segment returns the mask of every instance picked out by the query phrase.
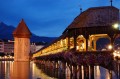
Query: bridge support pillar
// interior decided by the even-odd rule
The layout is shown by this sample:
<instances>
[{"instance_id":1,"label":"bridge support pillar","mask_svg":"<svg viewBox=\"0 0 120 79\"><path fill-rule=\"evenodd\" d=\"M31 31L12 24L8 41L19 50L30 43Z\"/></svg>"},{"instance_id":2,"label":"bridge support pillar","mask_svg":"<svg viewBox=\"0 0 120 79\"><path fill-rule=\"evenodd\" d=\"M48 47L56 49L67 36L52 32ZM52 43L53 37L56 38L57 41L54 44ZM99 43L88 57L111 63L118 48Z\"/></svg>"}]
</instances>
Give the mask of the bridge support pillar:
<instances>
[{"instance_id":1,"label":"bridge support pillar","mask_svg":"<svg viewBox=\"0 0 120 79\"><path fill-rule=\"evenodd\" d=\"M118 63L118 79L120 79L120 63Z\"/></svg>"},{"instance_id":2,"label":"bridge support pillar","mask_svg":"<svg viewBox=\"0 0 120 79\"><path fill-rule=\"evenodd\" d=\"M56 69L56 62L54 60L53 65L53 69Z\"/></svg>"},{"instance_id":3,"label":"bridge support pillar","mask_svg":"<svg viewBox=\"0 0 120 79\"><path fill-rule=\"evenodd\" d=\"M58 78L61 79L65 79L65 74L66 66L65 62L59 61L59 65L58 74Z\"/></svg>"},{"instance_id":4,"label":"bridge support pillar","mask_svg":"<svg viewBox=\"0 0 120 79\"><path fill-rule=\"evenodd\" d=\"M110 79L112 79L112 72L113 71L109 70Z\"/></svg>"},{"instance_id":5,"label":"bridge support pillar","mask_svg":"<svg viewBox=\"0 0 120 79\"><path fill-rule=\"evenodd\" d=\"M79 69L79 79L82 79L82 69L80 64Z\"/></svg>"},{"instance_id":6,"label":"bridge support pillar","mask_svg":"<svg viewBox=\"0 0 120 79\"><path fill-rule=\"evenodd\" d=\"M61 68L62 74L65 74L66 66L66 62L62 62L61 60Z\"/></svg>"},{"instance_id":7,"label":"bridge support pillar","mask_svg":"<svg viewBox=\"0 0 120 79\"><path fill-rule=\"evenodd\" d=\"M84 79L89 79L89 66L84 66Z\"/></svg>"},{"instance_id":8,"label":"bridge support pillar","mask_svg":"<svg viewBox=\"0 0 120 79\"><path fill-rule=\"evenodd\" d=\"M72 78L73 74L72 69L72 65L67 63L68 66L70 71L70 78Z\"/></svg>"},{"instance_id":9,"label":"bridge support pillar","mask_svg":"<svg viewBox=\"0 0 120 79\"><path fill-rule=\"evenodd\" d=\"M77 65L73 65L73 74L72 72L73 76L73 79L77 79Z\"/></svg>"},{"instance_id":10,"label":"bridge support pillar","mask_svg":"<svg viewBox=\"0 0 120 79\"><path fill-rule=\"evenodd\" d=\"M45 65L48 69L50 65L49 62L49 61L45 61Z\"/></svg>"},{"instance_id":11,"label":"bridge support pillar","mask_svg":"<svg viewBox=\"0 0 120 79\"><path fill-rule=\"evenodd\" d=\"M90 66L90 71L91 79L94 79L94 66Z\"/></svg>"}]
</instances>

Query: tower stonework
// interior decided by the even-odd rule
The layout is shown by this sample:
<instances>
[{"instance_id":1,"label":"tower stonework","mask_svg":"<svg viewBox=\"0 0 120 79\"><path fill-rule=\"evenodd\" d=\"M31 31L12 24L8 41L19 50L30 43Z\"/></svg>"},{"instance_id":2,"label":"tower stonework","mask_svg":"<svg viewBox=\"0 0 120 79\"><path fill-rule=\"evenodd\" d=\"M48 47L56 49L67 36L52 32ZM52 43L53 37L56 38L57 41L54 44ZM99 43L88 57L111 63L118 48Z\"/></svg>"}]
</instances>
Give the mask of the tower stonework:
<instances>
[{"instance_id":1,"label":"tower stonework","mask_svg":"<svg viewBox=\"0 0 120 79\"><path fill-rule=\"evenodd\" d=\"M31 33L24 21L23 18L17 27L14 31L13 34L15 43L14 41L14 61L29 61L30 46L30 39Z\"/></svg>"}]
</instances>

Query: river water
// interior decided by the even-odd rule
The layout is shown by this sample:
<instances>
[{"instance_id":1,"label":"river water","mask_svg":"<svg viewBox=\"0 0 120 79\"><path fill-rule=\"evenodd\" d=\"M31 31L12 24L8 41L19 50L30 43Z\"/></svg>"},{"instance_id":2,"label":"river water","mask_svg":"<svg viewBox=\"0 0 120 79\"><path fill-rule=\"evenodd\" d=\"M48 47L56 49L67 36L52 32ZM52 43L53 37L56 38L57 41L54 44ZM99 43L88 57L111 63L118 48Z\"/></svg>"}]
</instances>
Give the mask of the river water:
<instances>
[{"instance_id":1,"label":"river water","mask_svg":"<svg viewBox=\"0 0 120 79\"><path fill-rule=\"evenodd\" d=\"M60 73L60 72L57 68L57 73L56 70L52 71L51 69L44 69L47 67L40 66L40 64L32 62L28 63L30 62L22 62L6 61L0 61L0 79L73 79L75 78L71 78L70 74L70 70L69 70L68 66L66 66L65 73L66 74ZM119 70L120 72L119 67L117 71L118 71L117 73L112 70L107 70L109 69L99 66L93 66L94 70L93 77L94 75L94 79L120 79L119 74L120 73ZM80 76L78 72L77 75L77 79L81 79L81 78L84 79L92 79L91 77L87 78L84 77L85 72L84 74L83 69L82 69L81 69L82 73L82 77L80 78ZM81 68L85 67L83 66L81 66Z\"/></svg>"}]
</instances>

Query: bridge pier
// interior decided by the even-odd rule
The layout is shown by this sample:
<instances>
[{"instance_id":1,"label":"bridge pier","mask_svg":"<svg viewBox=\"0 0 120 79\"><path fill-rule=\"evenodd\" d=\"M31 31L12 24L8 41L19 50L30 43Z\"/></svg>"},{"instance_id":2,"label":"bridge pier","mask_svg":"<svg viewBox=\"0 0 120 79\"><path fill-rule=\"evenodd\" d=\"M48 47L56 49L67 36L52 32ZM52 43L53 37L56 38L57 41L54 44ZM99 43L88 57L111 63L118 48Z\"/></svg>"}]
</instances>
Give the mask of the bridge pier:
<instances>
[{"instance_id":1,"label":"bridge pier","mask_svg":"<svg viewBox=\"0 0 120 79\"><path fill-rule=\"evenodd\" d=\"M88 66L86 65L82 66L80 65L78 69L79 77L79 79L94 79L94 66Z\"/></svg>"},{"instance_id":2,"label":"bridge pier","mask_svg":"<svg viewBox=\"0 0 120 79\"><path fill-rule=\"evenodd\" d=\"M94 79L94 66L92 64L90 67L90 76L91 78L89 79Z\"/></svg>"},{"instance_id":3,"label":"bridge pier","mask_svg":"<svg viewBox=\"0 0 120 79\"><path fill-rule=\"evenodd\" d=\"M110 79L112 79L112 72L113 71L109 70Z\"/></svg>"},{"instance_id":4,"label":"bridge pier","mask_svg":"<svg viewBox=\"0 0 120 79\"><path fill-rule=\"evenodd\" d=\"M120 79L120 62L119 64L119 79Z\"/></svg>"},{"instance_id":5,"label":"bridge pier","mask_svg":"<svg viewBox=\"0 0 120 79\"><path fill-rule=\"evenodd\" d=\"M70 78L70 79L73 77L72 66L71 64L67 63L67 66L68 66L68 72L67 73ZM69 72L69 73L68 73Z\"/></svg>"},{"instance_id":6,"label":"bridge pier","mask_svg":"<svg viewBox=\"0 0 120 79\"><path fill-rule=\"evenodd\" d=\"M78 69L79 75L79 79L82 79L82 70L81 65L77 66L80 67Z\"/></svg>"},{"instance_id":7,"label":"bridge pier","mask_svg":"<svg viewBox=\"0 0 120 79\"><path fill-rule=\"evenodd\" d=\"M118 79L120 79L120 63L118 63Z\"/></svg>"},{"instance_id":8,"label":"bridge pier","mask_svg":"<svg viewBox=\"0 0 120 79\"><path fill-rule=\"evenodd\" d=\"M84 79L89 79L89 66L84 66Z\"/></svg>"},{"instance_id":9,"label":"bridge pier","mask_svg":"<svg viewBox=\"0 0 120 79\"><path fill-rule=\"evenodd\" d=\"M73 73L72 71L73 76L72 77L73 79L77 79L77 65L73 65Z\"/></svg>"},{"instance_id":10,"label":"bridge pier","mask_svg":"<svg viewBox=\"0 0 120 79\"><path fill-rule=\"evenodd\" d=\"M50 65L50 61L47 60L45 63L45 65L48 69Z\"/></svg>"},{"instance_id":11,"label":"bridge pier","mask_svg":"<svg viewBox=\"0 0 120 79\"><path fill-rule=\"evenodd\" d=\"M53 67L53 61L49 61L49 63L48 67L47 72L49 72L50 76L54 77L55 75L55 71Z\"/></svg>"},{"instance_id":12,"label":"bridge pier","mask_svg":"<svg viewBox=\"0 0 120 79\"><path fill-rule=\"evenodd\" d=\"M61 61L59 61L58 74L58 78L61 79L66 79L65 75L66 67L66 63Z\"/></svg>"},{"instance_id":13,"label":"bridge pier","mask_svg":"<svg viewBox=\"0 0 120 79\"><path fill-rule=\"evenodd\" d=\"M55 61L54 67L55 69L55 77L58 78L58 69L59 65L58 67L58 61Z\"/></svg>"},{"instance_id":14,"label":"bridge pier","mask_svg":"<svg viewBox=\"0 0 120 79\"><path fill-rule=\"evenodd\" d=\"M67 65L69 69L69 71L68 71L69 73L66 73L67 75L69 75L70 79L77 79L77 73L78 73L77 65L72 65L72 64L69 64L67 63ZM67 67L66 67L67 68ZM70 72L69 71L70 71ZM70 73L70 74L69 73Z\"/></svg>"}]
</instances>

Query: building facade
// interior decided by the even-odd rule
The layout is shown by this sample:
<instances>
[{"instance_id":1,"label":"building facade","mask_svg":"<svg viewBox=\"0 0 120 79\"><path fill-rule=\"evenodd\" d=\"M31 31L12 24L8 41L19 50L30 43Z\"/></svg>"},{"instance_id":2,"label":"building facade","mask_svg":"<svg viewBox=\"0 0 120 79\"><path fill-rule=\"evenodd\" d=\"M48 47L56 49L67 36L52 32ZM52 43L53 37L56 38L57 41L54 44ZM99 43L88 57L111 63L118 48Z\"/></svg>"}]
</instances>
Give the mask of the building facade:
<instances>
[{"instance_id":1,"label":"building facade","mask_svg":"<svg viewBox=\"0 0 120 79\"><path fill-rule=\"evenodd\" d=\"M0 53L3 53L4 51L4 44L3 40L0 40Z\"/></svg>"},{"instance_id":2,"label":"building facade","mask_svg":"<svg viewBox=\"0 0 120 79\"><path fill-rule=\"evenodd\" d=\"M13 41L3 40L1 38L0 43L0 53L3 53L7 55L8 54L9 55L15 53L13 52L14 48L14 42Z\"/></svg>"},{"instance_id":3,"label":"building facade","mask_svg":"<svg viewBox=\"0 0 120 79\"><path fill-rule=\"evenodd\" d=\"M0 53L5 53L3 54L9 55L14 53L14 41L8 40L4 40L0 39ZM30 53L33 53L39 50L43 47L45 46L43 44L35 43L31 43L30 48Z\"/></svg>"}]
</instances>

